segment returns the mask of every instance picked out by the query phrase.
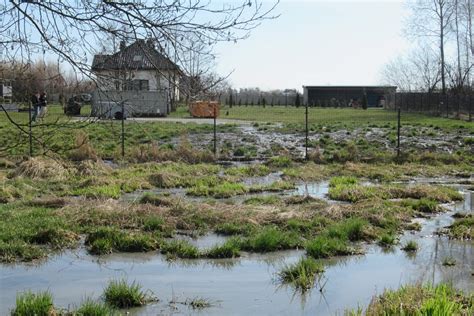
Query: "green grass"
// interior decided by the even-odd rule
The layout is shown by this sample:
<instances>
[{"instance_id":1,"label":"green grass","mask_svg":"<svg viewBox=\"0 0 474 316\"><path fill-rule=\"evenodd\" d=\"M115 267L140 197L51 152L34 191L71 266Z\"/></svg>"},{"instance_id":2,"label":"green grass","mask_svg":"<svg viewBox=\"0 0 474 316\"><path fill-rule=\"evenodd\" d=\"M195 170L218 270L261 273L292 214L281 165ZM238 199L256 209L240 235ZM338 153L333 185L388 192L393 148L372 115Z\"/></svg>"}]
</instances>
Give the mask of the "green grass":
<instances>
[{"instance_id":1,"label":"green grass","mask_svg":"<svg viewBox=\"0 0 474 316\"><path fill-rule=\"evenodd\" d=\"M372 185L368 186L349 184L351 185L337 185L329 188L329 196L331 199L351 202L357 202L363 200L378 198L381 199L423 199L422 201L416 202L403 202L408 206L421 211L430 211L438 208L434 203L439 202L444 203L453 201L462 200L462 195L456 190L452 188L444 186L426 185L403 186L399 185Z\"/></svg>"},{"instance_id":2,"label":"green grass","mask_svg":"<svg viewBox=\"0 0 474 316\"><path fill-rule=\"evenodd\" d=\"M416 241L411 240L406 243L405 243L401 249L408 252L413 252L417 251L419 247Z\"/></svg>"},{"instance_id":3,"label":"green grass","mask_svg":"<svg viewBox=\"0 0 474 316\"><path fill-rule=\"evenodd\" d=\"M291 159L289 157L283 156L278 156L274 157L268 158L267 165L273 168L286 168L291 167L293 163Z\"/></svg>"},{"instance_id":4,"label":"green grass","mask_svg":"<svg viewBox=\"0 0 474 316\"><path fill-rule=\"evenodd\" d=\"M190 300L186 300L185 305L187 305L191 307L192 309L196 309L199 310L213 306L213 304L210 300L203 298L194 298Z\"/></svg>"},{"instance_id":5,"label":"green grass","mask_svg":"<svg viewBox=\"0 0 474 316\"><path fill-rule=\"evenodd\" d=\"M464 216L460 218L456 218L453 224L448 227L448 234L451 238L460 239L474 239L474 216L471 214L467 215L464 215Z\"/></svg>"},{"instance_id":6,"label":"green grass","mask_svg":"<svg viewBox=\"0 0 474 316\"><path fill-rule=\"evenodd\" d=\"M50 292L44 292L34 293L30 291L26 291L17 295L15 308L12 311L12 316L47 316L54 315L54 311L53 298Z\"/></svg>"},{"instance_id":7,"label":"green grass","mask_svg":"<svg viewBox=\"0 0 474 316\"><path fill-rule=\"evenodd\" d=\"M240 248L239 241L235 239L228 239L224 244L215 246L208 250L204 253L204 256L208 258L218 259L225 258L235 258L240 257Z\"/></svg>"},{"instance_id":8,"label":"green grass","mask_svg":"<svg viewBox=\"0 0 474 316\"><path fill-rule=\"evenodd\" d=\"M309 125L332 126L347 126L351 127L360 125L385 126L392 124L396 124L398 114L394 111L389 111L381 109L374 109L364 110L348 108L309 108ZM224 117L227 119L235 119L252 121L294 124L303 124L305 119L305 107L298 108L290 106L276 106L263 108L260 106L234 106L230 108L226 106L220 110L229 114ZM433 125L442 128L462 128L472 129L472 124L467 122L436 117L412 113L402 113L402 123L417 126L428 126ZM173 116L189 116L184 109L180 109L179 113L173 114Z\"/></svg>"},{"instance_id":9,"label":"green grass","mask_svg":"<svg viewBox=\"0 0 474 316\"><path fill-rule=\"evenodd\" d=\"M327 235L331 238L335 238L343 240L358 241L364 239L364 228L369 224L366 220L359 218L350 218L340 223L330 226L327 231Z\"/></svg>"},{"instance_id":10,"label":"green grass","mask_svg":"<svg viewBox=\"0 0 474 316\"><path fill-rule=\"evenodd\" d=\"M301 240L297 233L284 231L272 226L264 228L260 231L246 238L242 239L240 246L242 250L257 252L270 252L278 250L292 249L300 245Z\"/></svg>"},{"instance_id":11,"label":"green grass","mask_svg":"<svg viewBox=\"0 0 474 316\"><path fill-rule=\"evenodd\" d=\"M403 207L404 206L410 207L413 209L420 212L427 213L435 213L441 210L440 209L440 208L437 201L430 199L424 198L419 199L421 200L407 199L402 202Z\"/></svg>"},{"instance_id":12,"label":"green grass","mask_svg":"<svg viewBox=\"0 0 474 316\"><path fill-rule=\"evenodd\" d=\"M444 259L443 257L442 264L444 266L455 266L456 264L456 259L452 257L445 257Z\"/></svg>"},{"instance_id":13,"label":"green grass","mask_svg":"<svg viewBox=\"0 0 474 316\"><path fill-rule=\"evenodd\" d=\"M75 311L75 315L82 316L108 316L115 315L117 314L111 307L106 304L102 302L96 301L90 298L86 298L82 303L80 307L76 310Z\"/></svg>"},{"instance_id":14,"label":"green grass","mask_svg":"<svg viewBox=\"0 0 474 316\"><path fill-rule=\"evenodd\" d=\"M228 223L224 223L217 225L214 231L219 234L224 235L248 235L253 231L255 230L255 226L250 224L245 223L227 222Z\"/></svg>"},{"instance_id":15,"label":"green grass","mask_svg":"<svg viewBox=\"0 0 474 316\"><path fill-rule=\"evenodd\" d=\"M264 185L255 185L248 188L249 193L270 192L279 192L287 190L291 190L295 189L295 186L293 182L283 180L279 180L270 184Z\"/></svg>"},{"instance_id":16,"label":"green grass","mask_svg":"<svg viewBox=\"0 0 474 316\"><path fill-rule=\"evenodd\" d=\"M165 225L165 222L163 218L158 216L149 216L144 219L143 228L146 231L162 231Z\"/></svg>"},{"instance_id":17,"label":"green grass","mask_svg":"<svg viewBox=\"0 0 474 316\"><path fill-rule=\"evenodd\" d=\"M332 238L324 236L318 236L312 240L307 242L305 248L307 255L316 259L332 257L333 256L342 256L352 254L353 250L349 246L347 241L335 238Z\"/></svg>"},{"instance_id":18,"label":"green grass","mask_svg":"<svg viewBox=\"0 0 474 316\"><path fill-rule=\"evenodd\" d=\"M279 196L273 195L265 195L263 196L257 196L249 198L244 201L244 204L249 205L272 205L281 203L281 199Z\"/></svg>"},{"instance_id":19,"label":"green grass","mask_svg":"<svg viewBox=\"0 0 474 316\"><path fill-rule=\"evenodd\" d=\"M387 290L381 295L373 299L367 309L365 314L369 316L388 315L415 315L419 316L448 315L472 315L474 312L474 300L472 295L467 295L446 284L439 284L435 286L428 285L424 286L420 285L406 285L397 290Z\"/></svg>"},{"instance_id":20,"label":"green grass","mask_svg":"<svg viewBox=\"0 0 474 316\"><path fill-rule=\"evenodd\" d=\"M161 253L165 254L168 259L178 258L193 259L200 258L201 254L198 248L187 241L183 240L171 240L173 241L164 242L161 247Z\"/></svg>"},{"instance_id":21,"label":"green grass","mask_svg":"<svg viewBox=\"0 0 474 316\"><path fill-rule=\"evenodd\" d=\"M68 157L75 148L74 140L75 136L74 131L81 130L89 137L89 143L96 151L98 156L102 158L110 158L119 156L121 142L120 137L121 121L114 121L82 122L71 120L65 116L59 106L48 106L49 112L43 124L34 124L33 129L33 135L45 143L51 149L64 157ZM132 154L133 148L151 144L156 141L165 142L184 133L207 133L212 132L212 125L192 123L187 124L162 122L157 123L151 122L144 122L138 123L126 121L125 127L126 131L125 144L128 155ZM7 119L3 111L0 115L0 128L3 132L0 136L0 144L17 144L17 146L9 146L4 149L11 156L19 157L28 153L27 135L21 134ZM28 124L28 112L19 113L10 113L13 120L20 124ZM34 153L41 153L42 149L40 143L34 142ZM220 126L221 130L232 130L233 126Z\"/></svg>"},{"instance_id":22,"label":"green grass","mask_svg":"<svg viewBox=\"0 0 474 316\"><path fill-rule=\"evenodd\" d=\"M89 233L85 241L86 245L89 245L89 252L96 255L103 255L115 252L144 252L154 250L159 247L159 241L151 235L144 233L129 233L112 227L100 227Z\"/></svg>"},{"instance_id":23,"label":"green grass","mask_svg":"<svg viewBox=\"0 0 474 316\"><path fill-rule=\"evenodd\" d=\"M224 174L227 175L233 176L248 177L265 176L269 174L271 172L270 168L265 165L261 164L254 164L246 166L233 167L225 169Z\"/></svg>"},{"instance_id":24,"label":"green grass","mask_svg":"<svg viewBox=\"0 0 474 316\"><path fill-rule=\"evenodd\" d=\"M396 244L397 241L395 236L391 234L383 234L380 238L378 242L379 245L383 247L390 247Z\"/></svg>"},{"instance_id":25,"label":"green grass","mask_svg":"<svg viewBox=\"0 0 474 316\"><path fill-rule=\"evenodd\" d=\"M296 289L305 292L310 289L314 287L315 280L317 275L324 273L324 267L319 263L315 260L311 258L301 258L299 261L293 264L285 266L282 270L277 273L279 281L283 284L289 284Z\"/></svg>"},{"instance_id":26,"label":"green grass","mask_svg":"<svg viewBox=\"0 0 474 316\"><path fill-rule=\"evenodd\" d=\"M336 177L332 177L329 183L330 188L331 187L344 186L349 186L358 184L359 182L357 178L352 176L340 176Z\"/></svg>"},{"instance_id":27,"label":"green grass","mask_svg":"<svg viewBox=\"0 0 474 316\"><path fill-rule=\"evenodd\" d=\"M151 300L150 296L143 291L142 287L139 283L133 282L130 285L126 280L122 279L120 280L111 280L108 284L104 291L103 296L106 303L113 307L118 308L127 308L140 306L144 305Z\"/></svg>"},{"instance_id":28,"label":"green grass","mask_svg":"<svg viewBox=\"0 0 474 316\"><path fill-rule=\"evenodd\" d=\"M198 183L194 186L188 189L186 193L192 196L198 196L220 198L228 198L233 196L240 195L247 193L248 191L247 187L243 184L239 183L224 182L211 186L204 183Z\"/></svg>"}]
</instances>

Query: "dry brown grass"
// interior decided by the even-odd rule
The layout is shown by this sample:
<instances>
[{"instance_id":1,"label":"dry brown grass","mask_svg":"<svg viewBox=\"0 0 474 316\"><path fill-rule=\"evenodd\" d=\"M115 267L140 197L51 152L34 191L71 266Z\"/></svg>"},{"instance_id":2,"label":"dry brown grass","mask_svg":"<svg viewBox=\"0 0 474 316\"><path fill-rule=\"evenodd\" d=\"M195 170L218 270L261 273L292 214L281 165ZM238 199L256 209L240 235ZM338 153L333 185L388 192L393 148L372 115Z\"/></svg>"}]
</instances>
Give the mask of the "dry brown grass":
<instances>
[{"instance_id":1,"label":"dry brown grass","mask_svg":"<svg viewBox=\"0 0 474 316\"><path fill-rule=\"evenodd\" d=\"M113 169L108 165L106 164L101 160L82 160L76 167L79 175L84 176L92 176L107 175L111 173Z\"/></svg>"},{"instance_id":2,"label":"dry brown grass","mask_svg":"<svg viewBox=\"0 0 474 316\"><path fill-rule=\"evenodd\" d=\"M89 141L88 135L84 131L80 131L76 133L75 144L75 149L70 152L69 158L74 161L93 160L97 160L98 158L96 150L92 146Z\"/></svg>"},{"instance_id":3,"label":"dry brown grass","mask_svg":"<svg viewBox=\"0 0 474 316\"><path fill-rule=\"evenodd\" d=\"M158 144L154 143L146 145L142 145L132 149L129 155L129 160L133 162L143 163L146 162L157 162L172 161L176 162L180 161L194 164L199 163L207 163L214 162L215 158L211 152L203 150L194 149L187 138L184 135L180 140L179 144L175 149L161 148Z\"/></svg>"},{"instance_id":4,"label":"dry brown grass","mask_svg":"<svg viewBox=\"0 0 474 316\"><path fill-rule=\"evenodd\" d=\"M64 163L58 160L42 157L33 157L23 162L15 169L9 174L9 178L18 177L27 177L33 179L45 179L58 181L67 179L70 174L70 168Z\"/></svg>"},{"instance_id":5,"label":"dry brown grass","mask_svg":"<svg viewBox=\"0 0 474 316\"><path fill-rule=\"evenodd\" d=\"M39 207L56 208L60 208L65 206L68 202L68 200L64 198L54 197L46 197L36 198L28 202L27 204L31 206Z\"/></svg>"}]
</instances>

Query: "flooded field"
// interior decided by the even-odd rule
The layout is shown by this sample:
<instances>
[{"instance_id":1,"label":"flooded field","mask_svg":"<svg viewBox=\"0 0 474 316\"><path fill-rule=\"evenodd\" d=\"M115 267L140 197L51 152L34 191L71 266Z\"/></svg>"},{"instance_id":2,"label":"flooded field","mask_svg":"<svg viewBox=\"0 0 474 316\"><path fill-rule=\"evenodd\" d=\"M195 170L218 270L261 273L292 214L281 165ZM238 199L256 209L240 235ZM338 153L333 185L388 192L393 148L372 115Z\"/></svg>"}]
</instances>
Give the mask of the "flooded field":
<instances>
[{"instance_id":1,"label":"flooded field","mask_svg":"<svg viewBox=\"0 0 474 316\"><path fill-rule=\"evenodd\" d=\"M304 255L304 250L279 251L266 254L243 253L242 257L233 259L178 259L171 262L156 252L108 255L99 257L90 255L82 248L52 256L46 261L32 264L24 263L0 265L0 314L5 315L13 308L16 294L27 289L34 291L48 290L53 294L56 306L72 309L74 304L79 305L85 297L99 298L109 279L123 277L131 281L136 280L160 300L141 308L129 310L131 315L180 314L285 314L328 315L342 314L345 310L367 305L373 296L380 293L386 288L396 289L402 284L421 282L447 282L468 292L474 291L474 246L472 241L456 241L436 233L451 224L455 213L472 213L474 208L473 193L461 185L456 185L465 195L462 202L445 205L450 211L417 220L421 225L421 231L404 233L400 238L400 244L387 250L372 244L362 244L366 255L342 257L321 260L325 267L325 271L315 288L303 295L290 287L277 283L276 273L287 264L295 262ZM224 243L227 237L211 234L198 239L185 238L201 249ZM326 198L328 183L323 183L299 186L295 192ZM205 310L195 310L184 303L195 298L203 298L212 304ZM400 250L400 245L409 240L416 240L420 250L412 254ZM442 266L443 258L455 258L456 266Z\"/></svg>"}]
</instances>

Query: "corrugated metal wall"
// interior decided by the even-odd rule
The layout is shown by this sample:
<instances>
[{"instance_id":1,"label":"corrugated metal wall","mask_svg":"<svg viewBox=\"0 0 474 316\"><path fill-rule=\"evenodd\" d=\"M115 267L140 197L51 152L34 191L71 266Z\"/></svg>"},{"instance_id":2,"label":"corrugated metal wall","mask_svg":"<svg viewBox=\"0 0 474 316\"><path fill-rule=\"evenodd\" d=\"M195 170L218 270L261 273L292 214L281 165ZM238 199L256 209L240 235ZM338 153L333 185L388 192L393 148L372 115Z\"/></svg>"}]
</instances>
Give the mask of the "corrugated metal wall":
<instances>
[{"instance_id":1,"label":"corrugated metal wall","mask_svg":"<svg viewBox=\"0 0 474 316\"><path fill-rule=\"evenodd\" d=\"M170 110L170 103L168 97L168 90L152 91L101 91L97 90L93 93L92 106L92 116L98 116L101 112L101 103L108 102L124 102L129 105L131 109L130 114L132 116L164 116L168 114Z\"/></svg>"}]
</instances>

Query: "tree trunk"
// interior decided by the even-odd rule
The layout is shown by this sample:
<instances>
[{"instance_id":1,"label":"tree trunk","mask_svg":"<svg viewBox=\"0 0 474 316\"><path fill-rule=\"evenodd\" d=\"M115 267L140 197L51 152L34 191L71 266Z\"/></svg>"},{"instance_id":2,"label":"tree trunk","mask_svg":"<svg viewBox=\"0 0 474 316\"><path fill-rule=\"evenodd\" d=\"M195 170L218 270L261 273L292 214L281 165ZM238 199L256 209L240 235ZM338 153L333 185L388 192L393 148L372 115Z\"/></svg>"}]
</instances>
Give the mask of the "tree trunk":
<instances>
[{"instance_id":1,"label":"tree trunk","mask_svg":"<svg viewBox=\"0 0 474 316\"><path fill-rule=\"evenodd\" d=\"M441 66L441 70L442 90L442 94L445 95L446 93L445 71L445 65L444 44L444 16L443 7L440 7L440 46Z\"/></svg>"},{"instance_id":2,"label":"tree trunk","mask_svg":"<svg viewBox=\"0 0 474 316\"><path fill-rule=\"evenodd\" d=\"M458 73L456 83L458 90L463 87L462 86L462 80L461 59L461 52L459 36L459 21L458 0L455 0L455 24L457 52L457 67Z\"/></svg>"}]
</instances>

